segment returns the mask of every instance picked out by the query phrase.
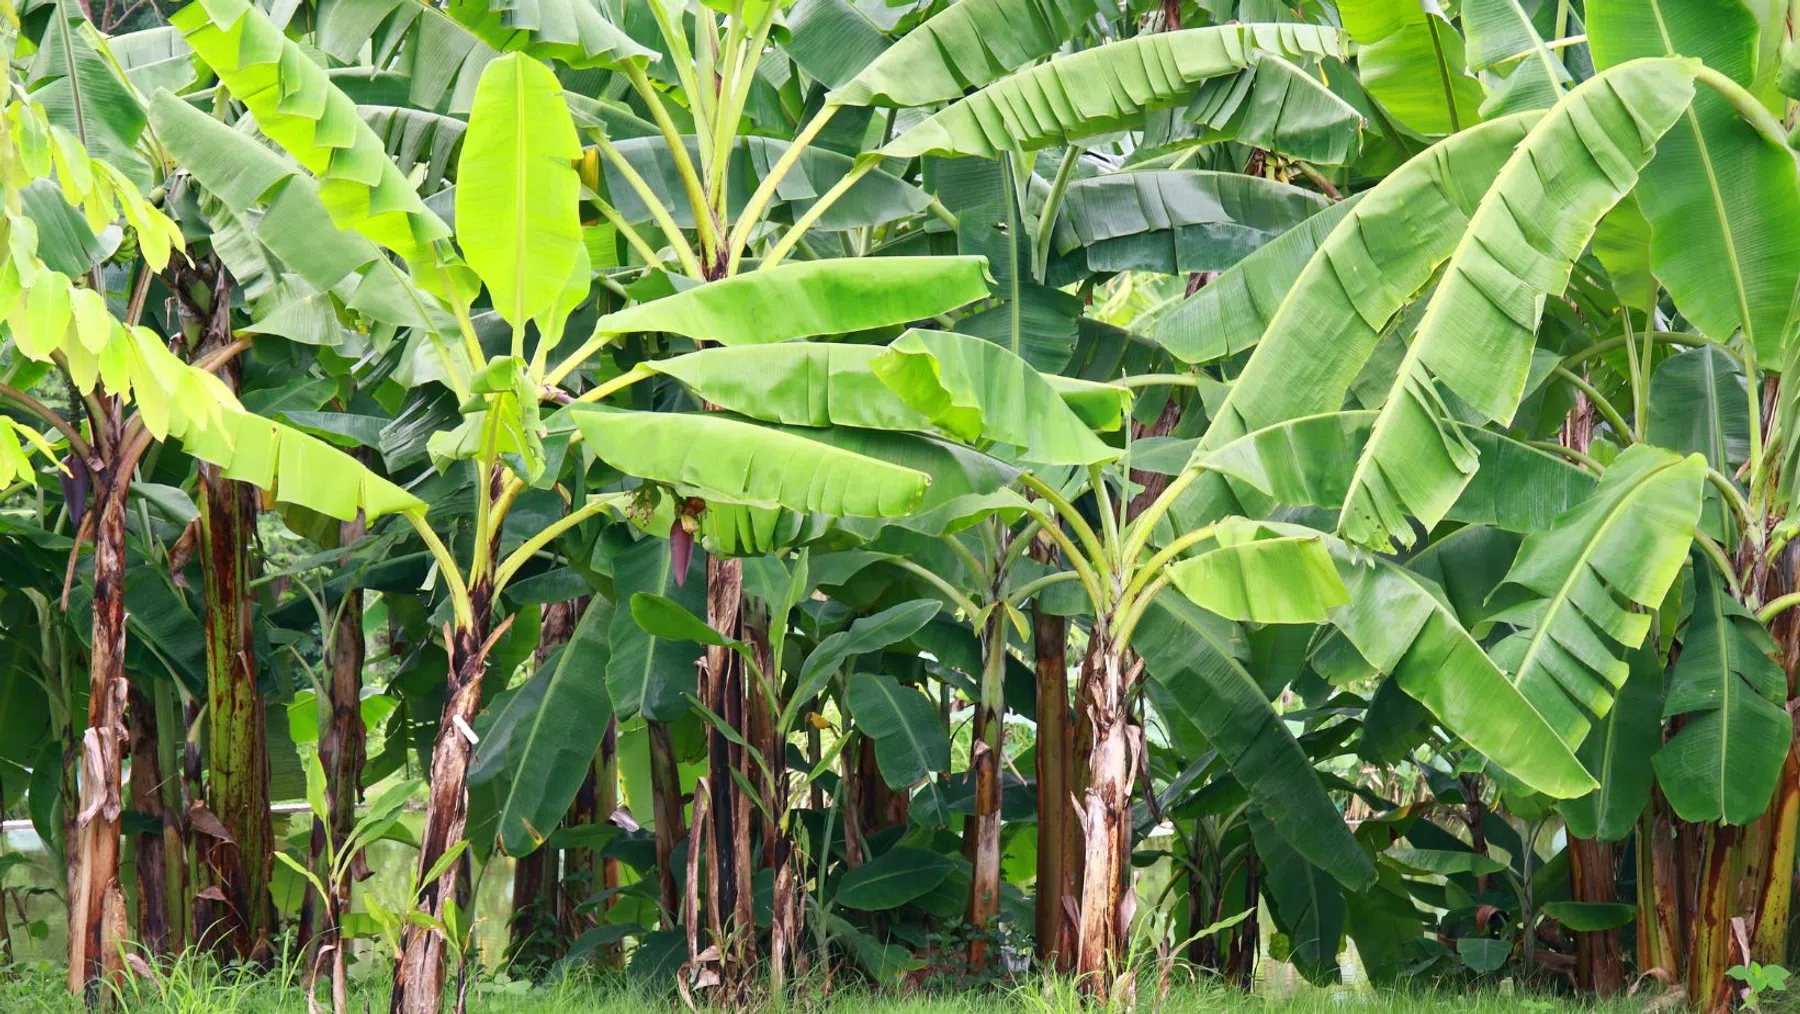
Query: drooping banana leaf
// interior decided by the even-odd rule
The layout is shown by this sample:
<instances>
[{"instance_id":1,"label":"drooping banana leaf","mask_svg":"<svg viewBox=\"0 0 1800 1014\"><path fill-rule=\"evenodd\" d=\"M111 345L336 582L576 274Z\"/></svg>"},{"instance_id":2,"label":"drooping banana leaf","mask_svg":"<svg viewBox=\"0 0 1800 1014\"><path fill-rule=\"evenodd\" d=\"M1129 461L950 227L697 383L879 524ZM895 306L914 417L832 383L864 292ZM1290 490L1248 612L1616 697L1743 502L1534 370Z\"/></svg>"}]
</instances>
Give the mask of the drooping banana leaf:
<instances>
[{"instance_id":1,"label":"drooping banana leaf","mask_svg":"<svg viewBox=\"0 0 1800 1014\"><path fill-rule=\"evenodd\" d=\"M279 155L166 92L153 99L148 114L161 142L230 214L214 220L214 249L253 287L264 274L273 277L277 268L253 245L260 244L317 291L337 293L345 305L379 321L409 327L430 326L434 316L443 315L359 233L337 227L321 197L319 184ZM439 323L454 328L446 318Z\"/></svg>"},{"instance_id":2,"label":"drooping banana leaf","mask_svg":"<svg viewBox=\"0 0 1800 1014\"><path fill-rule=\"evenodd\" d=\"M876 759L884 779L891 788L906 788L927 777L931 772L948 770L950 762L950 740L942 718L932 703L917 688L901 685L893 676L856 672L848 682L848 706L858 728L875 743Z\"/></svg>"},{"instance_id":3,"label":"drooping banana leaf","mask_svg":"<svg viewBox=\"0 0 1800 1014\"><path fill-rule=\"evenodd\" d=\"M604 6L584 0L536 0L528 4L490 0L450 0L442 6L450 18L491 47L502 52L520 51L540 60L553 60L574 68L600 67L617 68L628 62L641 63L654 58L654 52L638 44L603 15Z\"/></svg>"},{"instance_id":4,"label":"drooping banana leaf","mask_svg":"<svg viewBox=\"0 0 1800 1014\"><path fill-rule=\"evenodd\" d=\"M948 332L913 329L894 341L870 365L876 376L903 401L942 430L971 445L998 444L1017 449L1022 459L1039 464L1093 464L1115 459L1121 452L1103 443L1034 368L1004 348L980 338Z\"/></svg>"},{"instance_id":5,"label":"drooping banana leaf","mask_svg":"<svg viewBox=\"0 0 1800 1014\"><path fill-rule=\"evenodd\" d=\"M1462 7L1462 24L1467 33L1466 60L1470 69L1479 73L1489 92L1479 111L1486 117L1528 110L1550 108L1560 99L1572 76L1545 44L1543 37L1518 0L1469 0Z\"/></svg>"},{"instance_id":6,"label":"drooping banana leaf","mask_svg":"<svg viewBox=\"0 0 1800 1014\"><path fill-rule=\"evenodd\" d=\"M1792 723L1783 705L1787 697L1786 675L1772 657L1777 648L1765 627L1724 589L1709 558L1694 554L1695 592L1693 615L1683 633L1682 646L1662 712L1664 720L1685 716L1685 723L1653 757L1657 780L1674 810L1684 820L1746 824L1762 814L1770 804L1792 736Z\"/></svg>"},{"instance_id":7,"label":"drooping banana leaf","mask_svg":"<svg viewBox=\"0 0 1800 1014\"><path fill-rule=\"evenodd\" d=\"M298 504L342 521L354 520L361 510L370 521L389 513L424 510L424 503L342 451L300 431L229 406L222 406L218 420L205 423L191 416L171 418L167 434L181 440L185 449L199 458L220 467L222 475L267 490L279 501ZM137 385L135 402L142 413L149 402L142 385ZM165 389L173 401L179 388Z\"/></svg>"},{"instance_id":8,"label":"drooping banana leaf","mask_svg":"<svg viewBox=\"0 0 1800 1014\"><path fill-rule=\"evenodd\" d=\"M1378 414L1367 410L1306 416L1252 432L1215 451L1200 453L1194 464L1247 483L1285 504L1341 508L1354 470ZM1587 496L1594 489L1595 477L1565 459L1493 432L1460 423L1445 422L1481 454L1484 465L1446 511L1444 518L1526 534L1547 527L1555 517Z\"/></svg>"},{"instance_id":9,"label":"drooping banana leaf","mask_svg":"<svg viewBox=\"0 0 1800 1014\"><path fill-rule=\"evenodd\" d=\"M1343 890L1323 869L1306 859L1277 829L1265 812L1253 811L1248 818L1255 850L1263 865L1264 888L1275 922L1287 936L1291 944L1290 959L1309 981L1320 984L1335 982L1340 978L1337 956L1344 929L1345 899ZM1361 845L1351 845L1361 856Z\"/></svg>"},{"instance_id":10,"label":"drooping banana leaf","mask_svg":"<svg viewBox=\"0 0 1800 1014\"><path fill-rule=\"evenodd\" d=\"M1629 447L1606 471L1592 496L1558 518L1550 528L1528 536L1493 602L1502 609L1493 618L1514 624L1517 631L1493 647L1492 657L1565 741L1579 745L1594 719L1604 717L1630 670L1624 655L1643 643L1652 623L1649 611L1659 607L1686 559L1700 511L1706 463L1697 454L1685 457L1642 444Z\"/></svg>"},{"instance_id":11,"label":"drooping banana leaf","mask_svg":"<svg viewBox=\"0 0 1800 1014\"><path fill-rule=\"evenodd\" d=\"M671 485L687 494L734 504L839 515L898 516L912 512L921 503L929 478L924 473L845 450L786 431L752 423L720 413L668 413L624 411L589 405L574 405L565 410L594 453L626 474Z\"/></svg>"},{"instance_id":12,"label":"drooping banana leaf","mask_svg":"<svg viewBox=\"0 0 1800 1014\"><path fill-rule=\"evenodd\" d=\"M1064 255L1051 274L1052 285L1093 273L1139 270L1167 274L1225 270L1283 233L1314 216L1325 207L1325 199L1311 191L1255 176L1199 170L1163 170L1113 173L1076 181L1068 186L1058 223L1057 251ZM1072 266L1081 270L1064 278Z\"/></svg>"},{"instance_id":13,"label":"drooping banana leaf","mask_svg":"<svg viewBox=\"0 0 1800 1014\"><path fill-rule=\"evenodd\" d=\"M41 104L51 124L71 133L92 156L114 165L146 193L152 186L152 174L146 160L134 150L146 123L144 110L126 82L122 80L99 47L106 43L82 15L83 7L73 3L57 3L52 6L28 73L32 101Z\"/></svg>"},{"instance_id":14,"label":"drooping banana leaf","mask_svg":"<svg viewBox=\"0 0 1800 1014\"><path fill-rule=\"evenodd\" d=\"M1506 772L1536 790L1557 798L1574 798L1598 786L1548 720L1492 661L1458 620L1435 585L1420 575L1382 558L1358 560L1348 548L1333 547L1334 558L1350 595L1350 604L1334 612L1333 621L1361 655L1423 705L1448 729Z\"/></svg>"},{"instance_id":15,"label":"drooping banana leaf","mask_svg":"<svg viewBox=\"0 0 1800 1014\"><path fill-rule=\"evenodd\" d=\"M1363 115L1324 83L1296 65L1275 55L1264 54L1246 71L1205 81L1186 108L1146 118L1146 144L1155 147L1194 138L1204 142L1231 140L1247 146L1263 148L1301 161L1329 165L1346 165L1357 156L1365 123Z\"/></svg>"},{"instance_id":16,"label":"drooping banana leaf","mask_svg":"<svg viewBox=\"0 0 1800 1014\"><path fill-rule=\"evenodd\" d=\"M1146 671L1168 691L1164 697L1201 731L1285 840L1310 861L1353 890L1365 888L1374 876L1374 867L1350 834L1311 761L1252 676L1218 639L1222 623L1176 595L1162 594L1150 604L1132 637L1132 647L1145 661Z\"/></svg>"},{"instance_id":17,"label":"drooping banana leaf","mask_svg":"<svg viewBox=\"0 0 1800 1014\"><path fill-rule=\"evenodd\" d=\"M538 847L569 809L593 763L613 711L605 680L612 652L609 636L614 610L608 601L596 597L583 613L570 638L550 664L532 678L542 682L536 707L512 732L508 767L511 779L499 809L499 837L506 854L520 857Z\"/></svg>"},{"instance_id":18,"label":"drooping banana leaf","mask_svg":"<svg viewBox=\"0 0 1800 1014\"><path fill-rule=\"evenodd\" d=\"M1788 226L1800 212L1800 186L1792 151L1776 136L1765 136L1712 88L1700 88L1691 109L1661 141L1638 189L1638 202L1652 228L1652 265L1678 308L1702 332L1722 342L1741 329L1753 342L1760 362L1779 364L1800 261L1800 234ZM1595 66L1606 68L1643 56L1688 56L1745 87L1754 83L1760 27L1747 4L1714 0L1595 0L1586 11Z\"/></svg>"},{"instance_id":19,"label":"drooping banana leaf","mask_svg":"<svg viewBox=\"0 0 1800 1014\"><path fill-rule=\"evenodd\" d=\"M201 0L172 15L171 22L237 99L245 104L258 127L319 179L319 193L335 224L359 232L413 264L435 266L439 256L431 245L449 236L448 227L425 207L415 190L388 158L383 144L362 120L350 99L330 83L325 71L246 0Z\"/></svg>"},{"instance_id":20,"label":"drooping banana leaf","mask_svg":"<svg viewBox=\"0 0 1800 1014\"><path fill-rule=\"evenodd\" d=\"M621 720L641 715L648 720L669 722L689 711L689 696L697 687L696 663L704 649L698 644L657 639L642 629L627 610L614 609L608 632L611 653L606 663L606 694ZM692 553L685 575L677 572L670 544L663 539L644 538L613 557L614 595L627 602L637 593L649 593L674 600L690 611L705 610L705 555Z\"/></svg>"},{"instance_id":21,"label":"drooping banana leaf","mask_svg":"<svg viewBox=\"0 0 1800 1014\"><path fill-rule=\"evenodd\" d=\"M1641 61L1606 71L1576 88L1532 127L1478 206L1431 296L1354 472L1339 519L1339 532L1352 541L1378 550L1415 541L1408 515L1430 528L1441 520L1481 463L1475 446L1447 421L1446 392L1493 422L1508 423L1525 390L1544 299L1560 294L1602 215L1636 184L1638 170L1654 155L1657 139L1683 114L1693 98L1692 65L1679 61Z\"/></svg>"},{"instance_id":22,"label":"drooping banana leaf","mask_svg":"<svg viewBox=\"0 0 1800 1014\"><path fill-rule=\"evenodd\" d=\"M183 40L178 30L168 25L158 26L109 36L106 43L108 50L117 62L125 77L141 95L153 96L160 90L181 91L196 80L198 75L191 49Z\"/></svg>"},{"instance_id":23,"label":"drooping banana leaf","mask_svg":"<svg viewBox=\"0 0 1800 1014\"><path fill-rule=\"evenodd\" d=\"M365 45L370 45L373 60L384 65L403 52L411 69L406 81L408 100L413 107L465 115L470 109L479 74L498 52L436 6L405 0L323 0L316 4L317 17L316 46L337 60L350 65L359 59Z\"/></svg>"},{"instance_id":24,"label":"drooping banana leaf","mask_svg":"<svg viewBox=\"0 0 1800 1014\"><path fill-rule=\"evenodd\" d=\"M595 335L664 331L731 345L765 344L803 337L834 335L909 322L937 315L987 296L982 259L971 257L921 257L852 258L788 263L769 270L755 271L694 287L602 317L595 325Z\"/></svg>"},{"instance_id":25,"label":"drooping banana leaf","mask_svg":"<svg viewBox=\"0 0 1800 1014\"><path fill-rule=\"evenodd\" d=\"M976 155L991 158L1004 151L1027 150L1141 125L1146 112L1188 101L1201 82L1248 68L1260 52L1295 58L1326 56L1344 58L1347 50L1342 32L1328 27L1292 24L1256 24L1209 27L1138 36L1051 60L998 81L928 117L882 148L880 153L893 157Z\"/></svg>"},{"instance_id":26,"label":"drooping banana leaf","mask_svg":"<svg viewBox=\"0 0 1800 1014\"><path fill-rule=\"evenodd\" d=\"M1658 752L1662 739L1661 713L1664 672L1655 644L1646 644L1630 655L1631 671L1613 706L1580 747L1578 756L1600 784L1592 794L1563 802L1561 810L1571 835L1618 842L1630 836L1650 799L1653 779L1652 755Z\"/></svg>"},{"instance_id":27,"label":"drooping banana leaf","mask_svg":"<svg viewBox=\"0 0 1800 1014\"><path fill-rule=\"evenodd\" d=\"M1212 451L1250 431L1296 417L1340 410L1351 385L1376 347L1383 329L1455 251L1482 196L1539 115L1527 113L1486 123L1449 137L1403 165L1366 194L1331 230L1273 310L1256 349L1215 416L1202 445Z\"/></svg>"},{"instance_id":28,"label":"drooping banana leaf","mask_svg":"<svg viewBox=\"0 0 1800 1014\"><path fill-rule=\"evenodd\" d=\"M1095 0L975 0L954 4L916 27L827 96L831 103L847 106L881 105L916 106L956 100L969 89L981 87L1035 59L1051 54L1097 12Z\"/></svg>"},{"instance_id":29,"label":"drooping banana leaf","mask_svg":"<svg viewBox=\"0 0 1800 1014\"><path fill-rule=\"evenodd\" d=\"M782 44L782 50L809 76L830 88L837 88L846 84L882 55L895 42L886 29L859 6L846 0L799 0L782 14L789 36Z\"/></svg>"},{"instance_id":30,"label":"drooping banana leaf","mask_svg":"<svg viewBox=\"0 0 1800 1014\"><path fill-rule=\"evenodd\" d=\"M423 187L429 192L438 188L452 165L451 159L460 146L468 125L463 119L403 106L358 105L358 112L382 141L389 156L409 178L414 171L423 171Z\"/></svg>"},{"instance_id":31,"label":"drooping banana leaf","mask_svg":"<svg viewBox=\"0 0 1800 1014\"><path fill-rule=\"evenodd\" d=\"M1360 194L1335 203L1280 234L1223 271L1172 310L1159 317L1150 337L1174 356L1188 363L1211 362L1253 347L1325 238L1362 198Z\"/></svg>"}]
</instances>

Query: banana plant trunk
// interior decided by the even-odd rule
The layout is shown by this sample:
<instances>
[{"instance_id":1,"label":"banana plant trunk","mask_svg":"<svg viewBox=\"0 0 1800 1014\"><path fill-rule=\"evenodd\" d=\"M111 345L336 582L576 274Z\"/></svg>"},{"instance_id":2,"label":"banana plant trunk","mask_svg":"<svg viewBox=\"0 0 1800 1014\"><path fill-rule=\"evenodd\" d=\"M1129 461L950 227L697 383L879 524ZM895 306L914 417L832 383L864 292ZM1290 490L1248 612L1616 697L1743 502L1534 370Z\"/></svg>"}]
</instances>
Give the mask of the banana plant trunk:
<instances>
[{"instance_id":1,"label":"banana plant trunk","mask_svg":"<svg viewBox=\"0 0 1800 1014\"><path fill-rule=\"evenodd\" d=\"M1765 965L1786 965L1796 866L1796 841L1800 836L1800 734L1791 741L1770 809L1763 819L1769 826L1768 860L1755 897L1755 923L1751 938L1751 958ZM1769 630L1779 650L1779 660L1786 676L1790 715L1800 733L1800 715L1796 714L1796 702L1800 702L1800 613L1789 609L1770 623ZM1791 543L1763 579L1762 601L1772 601L1794 589L1797 552Z\"/></svg>"},{"instance_id":2,"label":"banana plant trunk","mask_svg":"<svg viewBox=\"0 0 1800 1014\"><path fill-rule=\"evenodd\" d=\"M741 657L730 648L714 646L707 648L703 701L736 734L736 743L719 728L709 729L707 745L709 812L712 818L711 899L717 902L724 939L713 941L724 959L723 982L733 984L758 960L752 879L755 870L751 841L752 801L741 785L760 782L760 774L739 742L747 742L746 674ZM741 559L709 557L706 564L708 624L728 638L738 639L742 632L743 583Z\"/></svg>"},{"instance_id":3,"label":"banana plant trunk","mask_svg":"<svg viewBox=\"0 0 1800 1014\"><path fill-rule=\"evenodd\" d=\"M255 488L224 478L214 466L202 466L200 474L202 561L204 579L208 738L207 806L224 831L205 838L205 869L222 899L201 927L202 943L231 958L261 962L270 956L274 931L270 881L274 840L269 807L267 730L263 696L257 687L250 566L257 511Z\"/></svg>"},{"instance_id":4,"label":"banana plant trunk","mask_svg":"<svg viewBox=\"0 0 1800 1014\"><path fill-rule=\"evenodd\" d=\"M168 822L161 789L164 779L158 747L156 708L151 696L138 684L128 680L128 703L131 750L130 789L133 808L155 822L155 828L134 836L134 861L137 883L136 943L152 956L161 957L179 951L179 933L170 904L169 850L165 834ZM174 852L180 855L180 842L177 836Z\"/></svg>"},{"instance_id":5,"label":"banana plant trunk","mask_svg":"<svg viewBox=\"0 0 1800 1014\"><path fill-rule=\"evenodd\" d=\"M1654 789L1652 803L1640 819L1637 831L1637 969L1641 975L1658 969L1669 982L1679 980L1685 963L1681 883L1679 878L1676 835L1668 805Z\"/></svg>"},{"instance_id":6,"label":"banana plant trunk","mask_svg":"<svg viewBox=\"0 0 1800 1014\"><path fill-rule=\"evenodd\" d=\"M464 837L467 813L467 773L474 746L471 724L480 706L491 612L491 590L484 580L470 586L471 615L466 624L453 628L450 635L446 698L431 757L428 804L420 844L416 878L418 894L416 908L434 919L443 920L446 902L456 899L460 864L452 863L434 879L425 880L449 849ZM391 1014L439 1014L444 983L447 942L439 931L409 921L402 934L400 959L396 965L390 1003Z\"/></svg>"},{"instance_id":7,"label":"banana plant trunk","mask_svg":"<svg viewBox=\"0 0 1800 1014\"><path fill-rule=\"evenodd\" d=\"M1701 826L1697 893L1693 920L1689 927L1686 980L1689 1002L1695 1010L1709 1014L1730 1010L1730 985L1725 972L1732 964L1733 943L1731 921L1736 884L1734 842L1739 829L1717 824Z\"/></svg>"},{"instance_id":8,"label":"banana plant trunk","mask_svg":"<svg viewBox=\"0 0 1800 1014\"><path fill-rule=\"evenodd\" d=\"M1040 963L1046 968L1066 972L1074 952L1073 925L1065 910L1076 905L1075 863L1076 823L1072 793L1074 762L1067 677L1067 620L1034 607L1033 624L1037 724L1036 761L1039 815L1035 913L1036 938Z\"/></svg>"},{"instance_id":9,"label":"banana plant trunk","mask_svg":"<svg viewBox=\"0 0 1800 1014\"><path fill-rule=\"evenodd\" d=\"M679 842L687 835L680 773L668 724L652 720L647 722L647 733L655 826L654 830L659 899L661 912L660 929L667 930L674 928L682 901L674 871L675 853Z\"/></svg>"},{"instance_id":10,"label":"banana plant trunk","mask_svg":"<svg viewBox=\"0 0 1800 1014\"><path fill-rule=\"evenodd\" d=\"M126 636L124 599L127 475L115 472L116 465L97 478L97 501L93 508L94 574L87 725L79 747L79 803L74 820L75 834L70 844L74 866L70 895L68 988L94 1006L102 1000L109 985L118 981L123 967L120 948L128 939L126 907L120 883L121 754L128 737L125 718L127 691L124 663ZM92 420L111 431L115 447L121 429L116 413L112 418Z\"/></svg>"},{"instance_id":11,"label":"banana plant trunk","mask_svg":"<svg viewBox=\"0 0 1800 1014\"><path fill-rule=\"evenodd\" d=\"M1602 996L1612 996L1623 992L1625 986L1623 965L1617 928L1607 930L1576 933L1576 980L1578 988ZM1571 836L1568 842L1571 890L1575 902L1596 903L1616 902L1615 877L1616 851L1611 843Z\"/></svg>"},{"instance_id":12,"label":"banana plant trunk","mask_svg":"<svg viewBox=\"0 0 1800 1014\"><path fill-rule=\"evenodd\" d=\"M971 966L979 968L988 963L989 935L998 912L1001 848L1001 795L1000 765L1004 728L1004 680L1006 657L1006 617L1000 604L995 602L982 632L983 665L971 739L971 767L974 789L974 809L966 830L965 846L972 868L970 892L965 916L970 932L968 959Z\"/></svg>"},{"instance_id":13,"label":"banana plant trunk","mask_svg":"<svg viewBox=\"0 0 1800 1014\"><path fill-rule=\"evenodd\" d=\"M616 715L610 718L599 749L595 771L596 793L596 809L600 820L610 820L619 807L618 723ZM616 891L621 885L620 867L618 859L607 856L598 860L599 884L590 886L590 892L595 887L606 892L602 910L610 911L617 902ZM617 968L623 956L623 948L617 943L606 945L602 951L602 962L609 966ZM565 887L558 895L565 899L569 898L570 891Z\"/></svg>"},{"instance_id":14,"label":"banana plant trunk","mask_svg":"<svg viewBox=\"0 0 1800 1014\"><path fill-rule=\"evenodd\" d=\"M1104 1002L1130 987L1119 976L1129 925L1136 905L1130 881L1130 798L1142 736L1127 707L1129 664L1126 646L1113 643L1105 616L1096 619L1081 679L1080 703L1092 733L1087 782L1078 813L1083 832L1083 877L1075 970L1085 990Z\"/></svg>"}]
</instances>

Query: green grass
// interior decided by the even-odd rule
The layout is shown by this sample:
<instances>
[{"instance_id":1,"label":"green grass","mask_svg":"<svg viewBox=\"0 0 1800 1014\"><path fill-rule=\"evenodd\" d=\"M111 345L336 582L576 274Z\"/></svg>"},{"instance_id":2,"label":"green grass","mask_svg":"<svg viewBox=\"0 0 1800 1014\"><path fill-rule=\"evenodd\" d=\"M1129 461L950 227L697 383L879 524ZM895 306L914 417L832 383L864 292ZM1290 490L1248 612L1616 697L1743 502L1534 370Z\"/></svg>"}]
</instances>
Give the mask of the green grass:
<instances>
[{"instance_id":1,"label":"green grass","mask_svg":"<svg viewBox=\"0 0 1800 1014\"><path fill-rule=\"evenodd\" d=\"M1257 1011L1290 1014L1546 1014L1641 1014L1646 1008L1645 997L1597 1003L1460 988L1406 991L1314 992L1283 999L1253 996L1219 986L1195 985L1175 987L1164 1000L1155 997L1153 981L1140 989L1138 1011L1172 1014L1252 1014ZM304 994L288 975L239 975L206 961L183 960L151 981L137 980L125 990L123 1009L139 1014L301 1014L308 1010ZM1023 985L948 994L917 993L905 996L874 992L855 985L825 991L813 983L785 1007L796 1014L1074 1014L1084 1009L1066 982L1034 980ZM682 1009L674 996L649 992L622 982L570 979L551 985L530 987L490 984L470 994L469 1009L474 1014L644 1014ZM0 971L0 1010L8 1014L75 1014L84 1008L64 992L60 971L50 965ZM385 988L352 991L351 1010L385 1011ZM1794 1008L1769 1005L1769 1014Z\"/></svg>"}]
</instances>

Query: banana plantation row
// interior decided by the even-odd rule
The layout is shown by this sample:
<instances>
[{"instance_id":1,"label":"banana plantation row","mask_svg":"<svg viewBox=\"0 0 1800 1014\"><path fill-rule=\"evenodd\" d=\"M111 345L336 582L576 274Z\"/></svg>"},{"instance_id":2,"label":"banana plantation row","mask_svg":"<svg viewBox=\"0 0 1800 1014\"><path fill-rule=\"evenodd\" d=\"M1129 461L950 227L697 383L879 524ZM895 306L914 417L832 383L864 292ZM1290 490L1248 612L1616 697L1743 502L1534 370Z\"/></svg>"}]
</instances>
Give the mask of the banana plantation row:
<instances>
[{"instance_id":1,"label":"banana plantation row","mask_svg":"<svg viewBox=\"0 0 1800 1014\"><path fill-rule=\"evenodd\" d=\"M668 983L691 1003L754 1004L822 971L890 986L990 981L1028 961L1103 1000L1128 1000L1145 966L1181 961L1247 987L1273 956L1330 983L1349 944L1372 982L1501 979L1608 994L1648 976L1711 1012L1739 1002L1729 968L1790 964L1800 800L1794 486L1800 475L1800 176L1790 142L1800 70L1785 0L1304 0L927 0L899 6L868 0L200 0L170 13L65 0L0 0L9 59L0 140L0 805L32 826L43 849L0 855L17 913L27 867L66 905L68 989L95 1004L189 948L258 966L289 952L344 1011L348 962L391 968L393 1011L438 1012L484 963L538 976L593 963ZM477 948L473 881L512 862L505 953ZM399 896L362 889L367 847L394 841L417 853ZM277 822L271 803L304 798L310 816Z\"/></svg>"}]
</instances>

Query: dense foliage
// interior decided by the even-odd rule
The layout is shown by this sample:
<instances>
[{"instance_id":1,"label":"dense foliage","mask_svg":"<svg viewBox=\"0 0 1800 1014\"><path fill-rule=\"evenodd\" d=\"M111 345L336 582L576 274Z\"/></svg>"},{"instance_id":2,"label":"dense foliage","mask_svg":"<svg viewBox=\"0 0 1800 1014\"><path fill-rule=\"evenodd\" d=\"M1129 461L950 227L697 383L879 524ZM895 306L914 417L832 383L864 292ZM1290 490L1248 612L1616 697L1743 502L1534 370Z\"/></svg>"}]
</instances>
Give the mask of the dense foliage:
<instances>
[{"instance_id":1,"label":"dense foliage","mask_svg":"<svg viewBox=\"0 0 1800 1014\"><path fill-rule=\"evenodd\" d=\"M508 975L616 965L698 1002L749 1004L819 970L890 985L997 980L1032 963L1103 999L1128 999L1145 966L1179 960L1243 986L1270 957L1328 983L1348 946L1377 983L1511 976L1611 995L1643 975L1722 1010L1789 956L1800 802L1794 492L1800 421L1800 176L1788 135L1800 82L1789 4L1770 0L1126 0L795 0L199 0L172 12L62 0L0 0L9 53L0 139L0 805L30 821L68 912L68 989L94 1003L192 947L255 965L296 960L343 1011L348 962L391 975L394 1012L460 1007L480 960L471 897L482 870L512 870ZM359 891L368 847L397 840L417 854L402 898ZM292 834L271 803L306 801Z\"/></svg>"}]
</instances>

